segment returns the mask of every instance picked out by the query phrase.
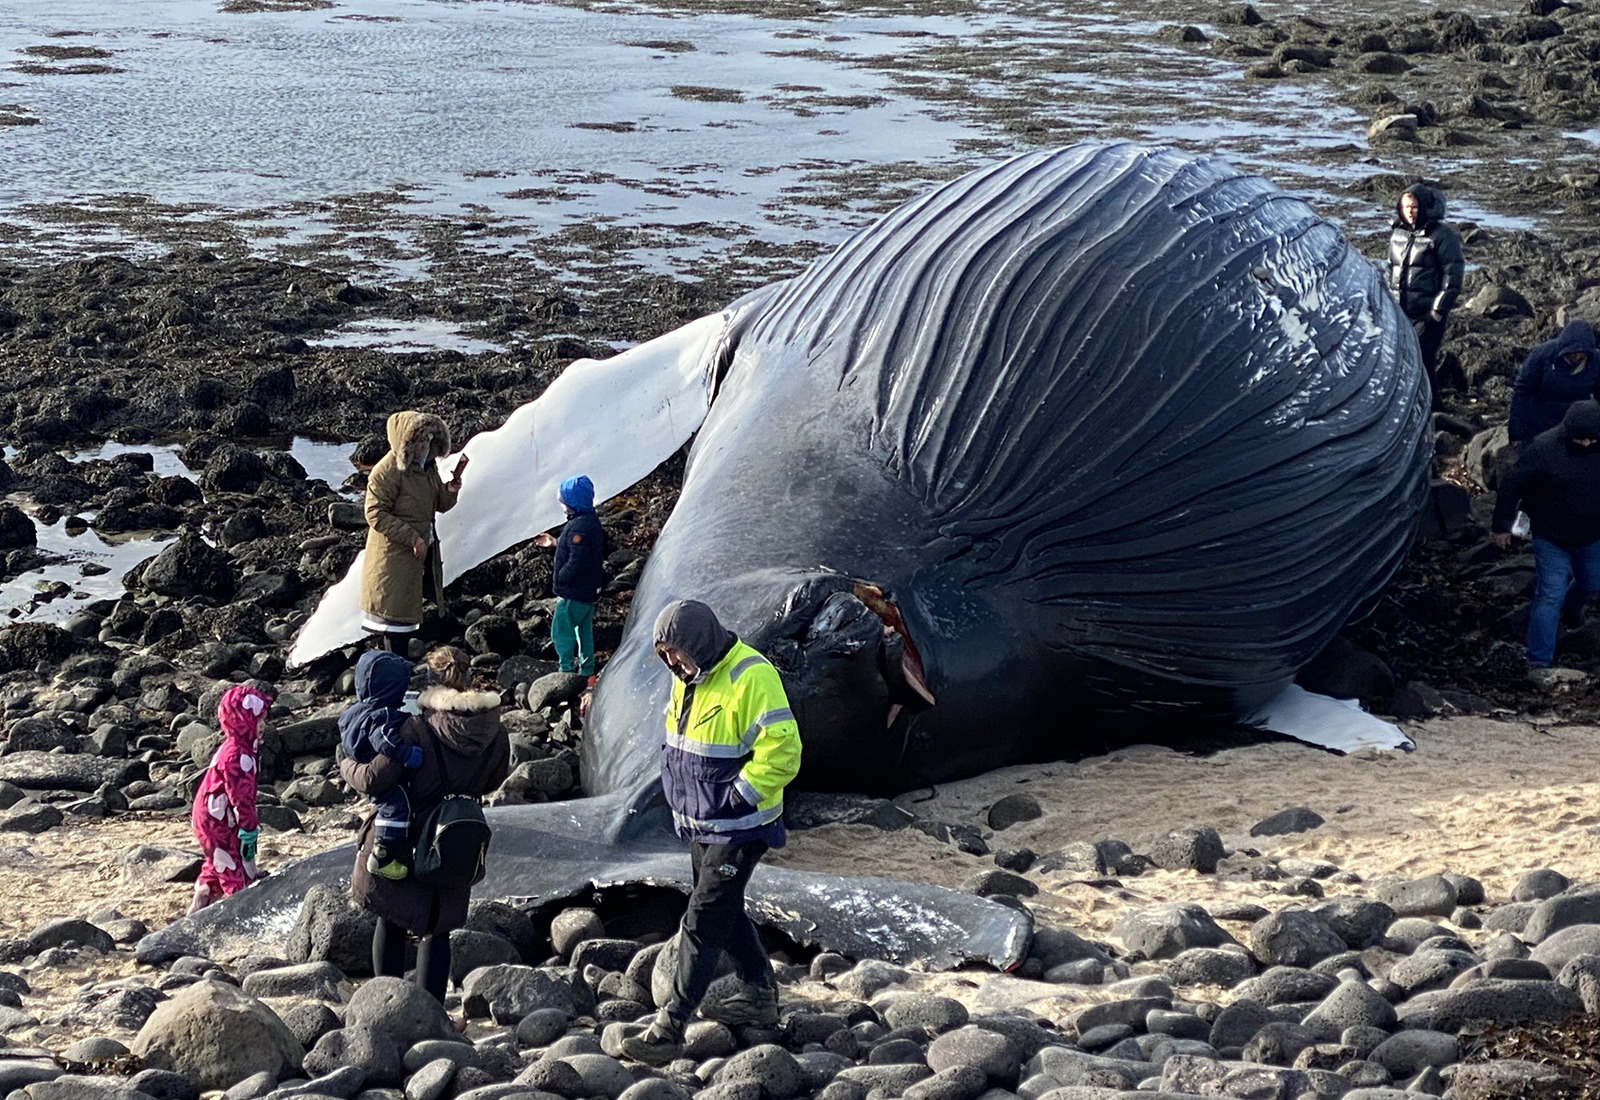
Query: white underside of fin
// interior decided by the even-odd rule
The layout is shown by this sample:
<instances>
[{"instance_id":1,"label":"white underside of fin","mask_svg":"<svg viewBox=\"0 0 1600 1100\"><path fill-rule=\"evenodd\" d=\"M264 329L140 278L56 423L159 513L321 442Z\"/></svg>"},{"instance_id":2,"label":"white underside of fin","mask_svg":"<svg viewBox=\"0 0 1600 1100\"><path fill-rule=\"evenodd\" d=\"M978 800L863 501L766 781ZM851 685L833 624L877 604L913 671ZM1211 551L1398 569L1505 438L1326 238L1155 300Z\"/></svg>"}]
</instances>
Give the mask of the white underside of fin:
<instances>
[{"instance_id":1,"label":"white underside of fin","mask_svg":"<svg viewBox=\"0 0 1600 1100\"><path fill-rule=\"evenodd\" d=\"M640 481L687 442L705 419L715 388L714 370L719 350L736 312L732 309L704 317L607 360L575 360L537 399L516 409L501 428L474 436L462 450L470 459L457 506L436 519L446 583L504 550L563 523L565 514L556 497L561 480L584 473L594 482L597 503ZM299 666L363 636L359 598L364 550L341 581L330 588L296 639L288 661ZM455 467L454 455L438 460L445 477Z\"/></svg>"},{"instance_id":2,"label":"white underside of fin","mask_svg":"<svg viewBox=\"0 0 1600 1100\"><path fill-rule=\"evenodd\" d=\"M1286 690L1252 714L1240 720L1244 724L1283 734L1313 745L1341 753L1350 753L1363 748L1396 749L1410 752L1415 746L1411 739L1398 727L1365 712L1356 699L1340 699L1309 692L1297 685L1290 685Z\"/></svg>"}]
</instances>

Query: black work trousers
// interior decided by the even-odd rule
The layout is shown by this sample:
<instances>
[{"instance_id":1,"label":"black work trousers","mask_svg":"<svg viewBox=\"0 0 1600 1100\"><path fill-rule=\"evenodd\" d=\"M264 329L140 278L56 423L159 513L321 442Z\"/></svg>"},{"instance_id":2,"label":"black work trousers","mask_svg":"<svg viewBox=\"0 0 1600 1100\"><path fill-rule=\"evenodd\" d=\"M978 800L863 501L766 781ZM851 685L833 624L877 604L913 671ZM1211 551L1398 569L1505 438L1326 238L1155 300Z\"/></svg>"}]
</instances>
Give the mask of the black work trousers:
<instances>
[{"instance_id":1,"label":"black work trousers","mask_svg":"<svg viewBox=\"0 0 1600 1100\"><path fill-rule=\"evenodd\" d=\"M680 925L678 962L667 1012L680 1024L690 1019L715 977L721 951L727 951L741 979L751 985L769 985L772 981L770 963L753 923L745 912L745 889L758 862L768 849L768 844L760 841L736 844L691 844L693 890Z\"/></svg>"},{"instance_id":2,"label":"black work trousers","mask_svg":"<svg viewBox=\"0 0 1600 1100\"><path fill-rule=\"evenodd\" d=\"M414 977L414 981L443 1005L451 966L451 953L448 932L420 937ZM381 917L374 931L373 948L373 965L378 976L404 977L408 934L404 927Z\"/></svg>"},{"instance_id":3,"label":"black work trousers","mask_svg":"<svg viewBox=\"0 0 1600 1100\"><path fill-rule=\"evenodd\" d=\"M1441 408L1437 372L1437 361L1448 317L1435 321L1429 313L1419 318L1411 319L1420 345L1422 362L1428 379L1432 396L1432 407L1436 410Z\"/></svg>"}]
</instances>

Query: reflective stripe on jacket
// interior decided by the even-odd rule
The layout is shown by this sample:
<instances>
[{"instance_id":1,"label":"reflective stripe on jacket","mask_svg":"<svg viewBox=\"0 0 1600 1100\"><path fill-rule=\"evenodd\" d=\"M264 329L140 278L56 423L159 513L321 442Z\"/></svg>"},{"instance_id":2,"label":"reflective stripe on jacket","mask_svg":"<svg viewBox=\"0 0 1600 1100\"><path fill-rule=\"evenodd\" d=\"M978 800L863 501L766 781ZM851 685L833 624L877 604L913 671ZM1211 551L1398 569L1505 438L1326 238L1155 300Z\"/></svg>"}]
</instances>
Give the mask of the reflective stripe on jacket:
<instances>
[{"instance_id":1,"label":"reflective stripe on jacket","mask_svg":"<svg viewBox=\"0 0 1600 1100\"><path fill-rule=\"evenodd\" d=\"M753 648L738 640L698 685L686 685L675 677L666 714L666 736L662 751L662 784L679 836L685 839L738 842L781 829L784 789L799 770L801 747L798 729L777 670Z\"/></svg>"}]
</instances>

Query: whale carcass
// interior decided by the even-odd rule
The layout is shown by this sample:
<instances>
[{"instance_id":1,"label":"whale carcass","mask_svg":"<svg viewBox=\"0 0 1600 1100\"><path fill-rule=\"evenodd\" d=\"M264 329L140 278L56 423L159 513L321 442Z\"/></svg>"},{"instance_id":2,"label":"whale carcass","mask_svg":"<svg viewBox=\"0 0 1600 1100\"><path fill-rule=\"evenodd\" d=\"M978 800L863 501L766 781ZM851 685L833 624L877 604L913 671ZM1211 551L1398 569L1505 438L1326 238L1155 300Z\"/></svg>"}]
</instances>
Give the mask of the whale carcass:
<instances>
[{"instance_id":1,"label":"whale carcass","mask_svg":"<svg viewBox=\"0 0 1600 1100\"><path fill-rule=\"evenodd\" d=\"M456 510L439 518L445 560L452 576L559 521L554 486L571 472L588 471L602 496L619 493L697 432L679 501L644 569L623 642L604 671L584 741L582 816L556 806L505 808L499 848L531 845L518 856L603 838L609 875L628 864L617 852L664 844L653 783L667 673L650 651L653 615L672 598L701 598L783 672L805 741L805 785L888 790L1095 747L1106 725L1178 729L1186 722L1251 718L1283 697L1298 670L1378 594L1407 551L1427 489L1429 396L1412 331L1371 265L1305 203L1220 161L1125 144L1030 153L959 178L898 209L801 274L611 361L575 363L542 397L467 445L472 473ZM360 636L350 580L327 596L291 654L300 663ZM556 871L527 858L489 887L507 895L550 898L583 877L582 857Z\"/></svg>"}]
</instances>

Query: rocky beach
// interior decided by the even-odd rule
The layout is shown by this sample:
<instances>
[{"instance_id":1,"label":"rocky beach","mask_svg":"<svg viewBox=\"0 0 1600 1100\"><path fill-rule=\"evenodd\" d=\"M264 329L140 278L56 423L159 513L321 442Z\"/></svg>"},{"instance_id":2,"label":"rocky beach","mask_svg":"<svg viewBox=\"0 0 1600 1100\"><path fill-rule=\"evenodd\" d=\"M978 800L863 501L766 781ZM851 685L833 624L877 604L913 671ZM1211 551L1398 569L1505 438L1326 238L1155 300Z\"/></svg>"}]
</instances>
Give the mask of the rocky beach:
<instances>
[{"instance_id":1,"label":"rocky beach","mask_svg":"<svg viewBox=\"0 0 1600 1100\"><path fill-rule=\"evenodd\" d=\"M0 955L0 1096L28 1100L314 1097L614 1100L1102 1100L1116 1092L1293 1100L1600 1096L1599 627L1565 634L1556 681L1528 683L1521 644L1533 557L1487 543L1512 379L1526 352L1569 318L1600 318L1600 13L1547 0L1449 6L1401 2L1099 5L679 0L535 5L184 0L183 11L26 3L0 25L0 440ZM910 195L996 157L1043 146L1122 138L1219 153L1310 201L1376 262L1400 188L1421 177L1443 189L1466 247L1466 286L1445 338L1432 500L1413 550L1371 615L1346 629L1301 680L1401 723L1417 751L1339 756L1243 730L1170 745L1076 742L1066 758L882 799L796 794L781 868L909 879L993 897L1033 914L1032 946L1013 973L844 956L772 935L785 1016L772 1031L697 1022L684 1058L659 1071L618 1060L621 1029L660 1002L681 899L615 890L528 907L481 896L455 946L448 1013L404 983L370 977L370 919L319 887L285 936L218 959L139 946L183 913L200 860L186 820L195 783L218 743L216 700L234 682L256 682L275 697L261 760L261 864L269 871L349 841L364 807L337 779L335 718L350 698L356 647L289 669L288 643L363 543L362 493L388 413L410 407L444 416L459 440L499 424L579 357L602 358L679 326L804 265ZM526 543L466 573L423 623L422 641L466 648L480 684L502 691L515 768L493 804L578 799L579 679L558 673L549 642L551 553ZM615 543L595 627L602 654L618 643L633 587L677 495L682 455L600 510ZM319 71L358 140L327 130L296 70ZM457 72L408 86L416 55ZM523 80L548 70L546 101L530 105ZM371 51L366 74L344 67L343 48ZM236 139L250 168L207 153ZM91 141L102 113L123 130Z\"/></svg>"}]
</instances>

